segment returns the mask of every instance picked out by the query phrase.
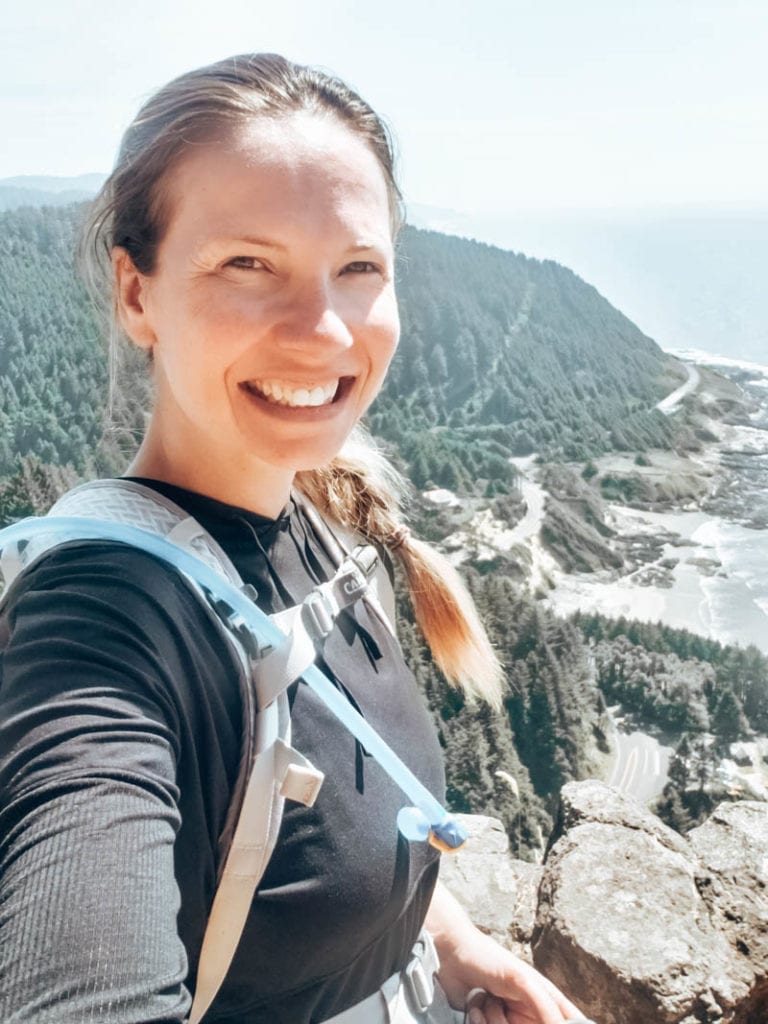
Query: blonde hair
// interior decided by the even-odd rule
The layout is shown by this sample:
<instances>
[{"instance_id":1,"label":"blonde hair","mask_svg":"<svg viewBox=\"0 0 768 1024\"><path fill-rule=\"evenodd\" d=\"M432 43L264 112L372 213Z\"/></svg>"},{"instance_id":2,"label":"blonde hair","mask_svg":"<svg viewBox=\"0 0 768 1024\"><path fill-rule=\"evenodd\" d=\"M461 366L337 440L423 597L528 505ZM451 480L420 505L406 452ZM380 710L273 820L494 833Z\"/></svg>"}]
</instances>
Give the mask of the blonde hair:
<instances>
[{"instance_id":1,"label":"blonde hair","mask_svg":"<svg viewBox=\"0 0 768 1024\"><path fill-rule=\"evenodd\" d=\"M114 169L93 204L81 238L80 262L85 283L107 319L110 344L110 409L116 389L122 341L117 323L111 256L114 247L124 247L139 271L148 276L155 270L158 246L171 218L163 187L167 174L192 146L218 140L255 117L278 117L302 110L332 114L369 145L381 167L388 190L393 238L403 222L402 199L395 177L394 145L386 124L354 91L332 75L269 53L236 56L185 74L169 83L147 101L125 133ZM418 623L440 668L449 680L498 707L501 699L501 668L462 580L444 557L406 530L401 509L403 481L362 429L358 428L340 453L329 465L297 475L297 484L322 513L392 551L404 569Z\"/></svg>"},{"instance_id":2,"label":"blonde hair","mask_svg":"<svg viewBox=\"0 0 768 1024\"><path fill-rule=\"evenodd\" d=\"M464 583L449 561L432 546L414 536L403 521L402 500L406 486L401 476L359 424L340 453L327 465L314 470L297 474L297 485L319 510L343 526L388 549L397 559L405 574L417 622L439 667L449 681L460 687L471 697L480 697L498 709L501 703L502 669Z\"/></svg>"}]
</instances>

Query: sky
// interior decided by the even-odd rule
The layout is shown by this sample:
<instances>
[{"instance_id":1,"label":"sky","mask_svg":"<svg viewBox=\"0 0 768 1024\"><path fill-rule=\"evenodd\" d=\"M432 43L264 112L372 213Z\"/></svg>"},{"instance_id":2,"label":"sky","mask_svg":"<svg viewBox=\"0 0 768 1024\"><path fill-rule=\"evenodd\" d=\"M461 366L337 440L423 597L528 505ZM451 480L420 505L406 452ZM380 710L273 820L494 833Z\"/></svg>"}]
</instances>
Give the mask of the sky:
<instances>
[{"instance_id":1,"label":"sky","mask_svg":"<svg viewBox=\"0 0 768 1024\"><path fill-rule=\"evenodd\" d=\"M103 0L38 0L6 7L0 25L0 178L26 174L70 175L110 170L121 132L145 97L178 73L235 53L262 49L331 69L352 84L394 126L401 154L401 177L408 202L473 213L568 209L629 209L681 204L768 204L768 3L764 0L646 0L641 4L624 0L438 0L390 0L372 5L338 0L288 0L281 5L253 0L136 0L118 4Z\"/></svg>"}]
</instances>

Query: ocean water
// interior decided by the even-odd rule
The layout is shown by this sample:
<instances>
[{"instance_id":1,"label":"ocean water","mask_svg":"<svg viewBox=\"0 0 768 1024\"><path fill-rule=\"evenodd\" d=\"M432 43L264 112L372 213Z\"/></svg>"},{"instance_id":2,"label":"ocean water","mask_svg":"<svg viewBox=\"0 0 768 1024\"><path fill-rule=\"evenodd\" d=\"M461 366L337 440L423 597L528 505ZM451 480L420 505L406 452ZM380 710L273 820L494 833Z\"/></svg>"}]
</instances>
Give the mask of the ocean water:
<instances>
[{"instance_id":1,"label":"ocean water","mask_svg":"<svg viewBox=\"0 0 768 1024\"><path fill-rule=\"evenodd\" d=\"M702 579L701 585L706 597L706 607L701 609L703 618L708 619L711 633L721 639L743 644L752 643L768 654L768 529L753 529L734 519L715 518L699 526L690 537L694 542L711 549L714 557L720 561L726 578L715 576ZM740 438L746 450L763 450L767 455L724 455L723 462L735 475L734 482L743 500L744 519L765 522L768 517L768 366L709 356L709 364L726 375L748 370L748 380L737 377L758 406L751 417L753 428L738 429L735 447L738 452Z\"/></svg>"},{"instance_id":2,"label":"ocean water","mask_svg":"<svg viewBox=\"0 0 768 1024\"><path fill-rule=\"evenodd\" d=\"M692 542L712 550L712 555L722 563L724 578L719 575L701 578L701 586L706 602L701 609L702 618L708 622L710 634L722 641L743 644L755 644L763 653L768 653L768 530L756 530L720 519L714 519L699 527L692 535Z\"/></svg>"}]
</instances>

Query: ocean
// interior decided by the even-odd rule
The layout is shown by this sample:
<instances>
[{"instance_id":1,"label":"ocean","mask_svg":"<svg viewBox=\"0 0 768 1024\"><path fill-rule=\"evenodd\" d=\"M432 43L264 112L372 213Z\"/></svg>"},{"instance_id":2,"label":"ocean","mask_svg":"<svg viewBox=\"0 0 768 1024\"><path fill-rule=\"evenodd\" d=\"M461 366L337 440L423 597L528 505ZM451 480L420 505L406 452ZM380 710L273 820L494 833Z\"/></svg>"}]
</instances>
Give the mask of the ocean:
<instances>
[{"instance_id":1,"label":"ocean","mask_svg":"<svg viewBox=\"0 0 768 1024\"><path fill-rule=\"evenodd\" d=\"M686 351L673 354L712 368L738 381L755 403L750 425L726 426L720 448L721 463L728 475L726 496L700 510L652 512L611 505L610 510L620 531L678 534L677 541L665 545L662 558L676 563L666 585L638 585L634 574L609 581L599 574L557 575L557 587L549 596L550 605L561 614L592 609L614 617L624 616L690 630L725 643L754 646L768 655L768 365L742 362L699 352Z\"/></svg>"},{"instance_id":2,"label":"ocean","mask_svg":"<svg viewBox=\"0 0 768 1024\"><path fill-rule=\"evenodd\" d=\"M702 526L692 534L692 541L709 549L721 564L724 576L703 577L700 584L706 598L700 612L710 634L720 640L744 645L752 643L768 655L768 529L756 530L716 518Z\"/></svg>"}]
</instances>

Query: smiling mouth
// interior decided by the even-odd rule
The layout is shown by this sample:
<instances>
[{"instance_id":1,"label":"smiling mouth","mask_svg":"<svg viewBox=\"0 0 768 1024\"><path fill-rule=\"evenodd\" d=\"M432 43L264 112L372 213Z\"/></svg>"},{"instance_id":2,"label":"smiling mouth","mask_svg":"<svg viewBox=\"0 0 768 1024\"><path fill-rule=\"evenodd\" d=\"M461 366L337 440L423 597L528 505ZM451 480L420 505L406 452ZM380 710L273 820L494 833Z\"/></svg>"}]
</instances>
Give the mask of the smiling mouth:
<instances>
[{"instance_id":1,"label":"smiling mouth","mask_svg":"<svg viewBox=\"0 0 768 1024\"><path fill-rule=\"evenodd\" d=\"M330 405L338 401L348 392L356 378L350 376L340 378L321 384L298 385L282 381L268 380L255 380L243 382L240 386L250 394L270 404L286 408L317 408Z\"/></svg>"}]
</instances>

